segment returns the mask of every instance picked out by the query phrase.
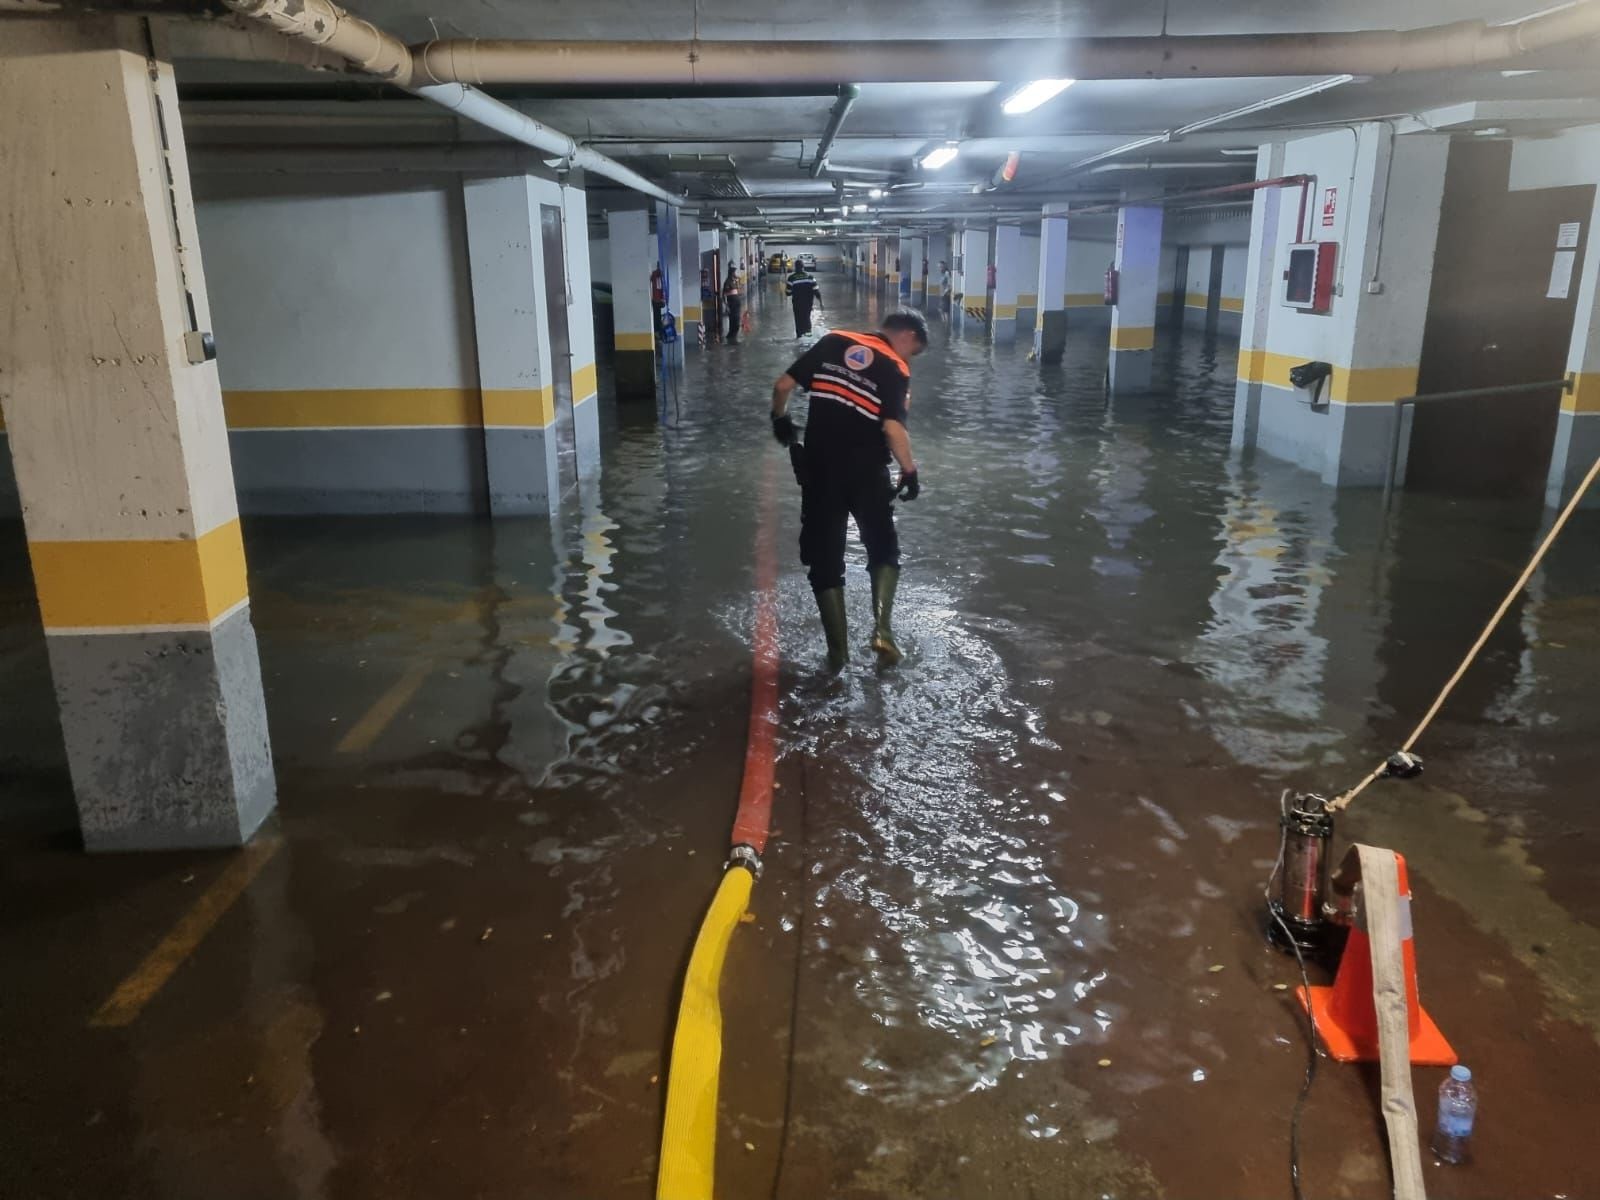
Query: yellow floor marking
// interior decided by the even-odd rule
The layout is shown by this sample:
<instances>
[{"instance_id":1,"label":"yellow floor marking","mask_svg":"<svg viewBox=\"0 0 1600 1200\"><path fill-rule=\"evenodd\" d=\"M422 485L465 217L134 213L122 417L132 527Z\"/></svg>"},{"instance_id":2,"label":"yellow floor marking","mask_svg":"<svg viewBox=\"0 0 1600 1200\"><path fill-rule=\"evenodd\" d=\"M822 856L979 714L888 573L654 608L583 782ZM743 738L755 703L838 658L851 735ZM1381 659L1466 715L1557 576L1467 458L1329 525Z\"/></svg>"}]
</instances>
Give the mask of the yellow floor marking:
<instances>
[{"instance_id":1,"label":"yellow floor marking","mask_svg":"<svg viewBox=\"0 0 1600 1200\"><path fill-rule=\"evenodd\" d=\"M89 1020L90 1027L117 1028L129 1026L193 952L261 870L283 846L281 837L263 837L242 849L134 971L126 977Z\"/></svg>"},{"instance_id":2,"label":"yellow floor marking","mask_svg":"<svg viewBox=\"0 0 1600 1200\"><path fill-rule=\"evenodd\" d=\"M356 753L368 749L414 696L436 664L437 655L428 655L412 665L379 697L338 743L336 749L340 753ZM478 611L478 603L471 600L453 613L452 621L466 621Z\"/></svg>"},{"instance_id":3,"label":"yellow floor marking","mask_svg":"<svg viewBox=\"0 0 1600 1200\"><path fill-rule=\"evenodd\" d=\"M432 657L416 662L380 696L338 743L337 751L341 753L353 753L367 750L388 726L399 712L414 696L435 665Z\"/></svg>"}]
</instances>

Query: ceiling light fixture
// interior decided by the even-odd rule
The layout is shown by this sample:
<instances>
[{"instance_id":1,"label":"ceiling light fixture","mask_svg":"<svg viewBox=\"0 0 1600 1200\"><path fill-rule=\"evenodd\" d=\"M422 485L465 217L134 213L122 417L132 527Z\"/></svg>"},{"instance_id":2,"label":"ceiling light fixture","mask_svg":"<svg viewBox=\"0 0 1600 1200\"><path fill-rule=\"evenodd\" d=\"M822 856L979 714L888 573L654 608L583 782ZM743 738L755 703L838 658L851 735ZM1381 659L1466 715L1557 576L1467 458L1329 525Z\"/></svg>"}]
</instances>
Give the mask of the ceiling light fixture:
<instances>
[{"instance_id":1,"label":"ceiling light fixture","mask_svg":"<svg viewBox=\"0 0 1600 1200\"><path fill-rule=\"evenodd\" d=\"M876 200L883 198L885 194L882 188L874 187L869 190L869 198Z\"/></svg>"},{"instance_id":2,"label":"ceiling light fixture","mask_svg":"<svg viewBox=\"0 0 1600 1200\"><path fill-rule=\"evenodd\" d=\"M1022 86L1011 93L1003 102L1001 108L1006 115L1018 115L1030 112L1039 107L1073 84L1076 80L1070 79L1046 79L1036 80Z\"/></svg>"},{"instance_id":3,"label":"ceiling light fixture","mask_svg":"<svg viewBox=\"0 0 1600 1200\"><path fill-rule=\"evenodd\" d=\"M918 160L917 165L926 170L936 170L943 167L955 159L959 152L958 144L954 142L947 142L927 152Z\"/></svg>"}]
</instances>

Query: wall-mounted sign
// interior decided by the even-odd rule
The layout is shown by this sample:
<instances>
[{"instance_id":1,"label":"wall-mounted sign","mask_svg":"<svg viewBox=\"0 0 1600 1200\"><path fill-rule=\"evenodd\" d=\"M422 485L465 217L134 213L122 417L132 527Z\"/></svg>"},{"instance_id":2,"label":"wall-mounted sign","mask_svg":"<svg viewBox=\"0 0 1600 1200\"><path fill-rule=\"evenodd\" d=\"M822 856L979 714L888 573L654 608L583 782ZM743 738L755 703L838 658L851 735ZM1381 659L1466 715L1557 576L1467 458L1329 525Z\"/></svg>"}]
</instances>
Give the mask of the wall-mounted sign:
<instances>
[{"instance_id":1,"label":"wall-mounted sign","mask_svg":"<svg viewBox=\"0 0 1600 1200\"><path fill-rule=\"evenodd\" d=\"M1330 228L1334 227L1337 208L1337 187L1328 187L1324 191L1321 213L1321 227Z\"/></svg>"},{"instance_id":2,"label":"wall-mounted sign","mask_svg":"<svg viewBox=\"0 0 1600 1200\"><path fill-rule=\"evenodd\" d=\"M1569 296L1576 255L1575 250L1557 250L1554 255L1550 279L1545 298L1565 299Z\"/></svg>"},{"instance_id":3,"label":"wall-mounted sign","mask_svg":"<svg viewBox=\"0 0 1600 1200\"><path fill-rule=\"evenodd\" d=\"M1581 222L1564 222L1558 226L1558 236L1556 245L1558 249L1575 249L1578 245L1581 229Z\"/></svg>"}]
</instances>

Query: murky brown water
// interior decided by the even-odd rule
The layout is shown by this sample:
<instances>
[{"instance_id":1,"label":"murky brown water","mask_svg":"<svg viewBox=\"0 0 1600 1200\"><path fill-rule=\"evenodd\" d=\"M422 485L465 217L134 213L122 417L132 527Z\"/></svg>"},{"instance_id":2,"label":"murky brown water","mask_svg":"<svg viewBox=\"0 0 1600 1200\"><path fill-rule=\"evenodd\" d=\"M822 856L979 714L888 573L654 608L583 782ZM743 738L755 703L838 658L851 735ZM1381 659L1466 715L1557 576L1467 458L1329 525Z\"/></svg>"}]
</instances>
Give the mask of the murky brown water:
<instances>
[{"instance_id":1,"label":"murky brown water","mask_svg":"<svg viewBox=\"0 0 1600 1200\"><path fill-rule=\"evenodd\" d=\"M1256 922L1280 787L1341 788L1406 733L1538 538L1540 510L1412 495L1389 521L1372 494L1339 495L1285 465L1228 459L1235 346L1189 334L1159 350L1159 393L1106 401L1103 330L1077 329L1062 369L942 332L915 366L914 435L926 490L900 513L906 565L898 613L907 666L883 676L865 661L828 680L795 540L798 497L785 485L781 614L785 693L774 845L728 965L720 1195L880 1197L1287 1196L1286 1117L1305 1057L1286 962L1261 946ZM664 1066L678 976L717 875L737 794L748 699L751 551L767 458L766 390L797 350L770 295L751 339L692 360L663 412L607 407L605 474L555 526L428 519L250 522L246 534L281 785L284 850L129 1031L85 1031L85 1017L227 861L219 855L85 861L60 839L62 786L45 669L12 534L0 593L7 721L0 731L0 781L15 798L0 943L12 973L0 1010L6 1059L0 1194L26 1196L649 1196ZM1424 1001L1477 1072L1485 1100L1476 1166L1429 1172L1438 1197L1577 1196L1600 1192L1600 1171L1586 1150L1600 1029L1591 675L1600 659L1600 519L1577 522L1427 741L1425 781L1370 792L1343 831L1397 847L1413 861ZM1371 1071L1327 1065L1308 1110L1307 1193L1317 1198L1384 1195L1386 1166ZM877 302L829 280L830 321L870 324ZM857 643L867 634L865 572L853 550L850 603ZM385 694L402 695L392 724L364 730L361 717ZM1425 1124L1438 1072L1416 1073Z\"/></svg>"}]
</instances>

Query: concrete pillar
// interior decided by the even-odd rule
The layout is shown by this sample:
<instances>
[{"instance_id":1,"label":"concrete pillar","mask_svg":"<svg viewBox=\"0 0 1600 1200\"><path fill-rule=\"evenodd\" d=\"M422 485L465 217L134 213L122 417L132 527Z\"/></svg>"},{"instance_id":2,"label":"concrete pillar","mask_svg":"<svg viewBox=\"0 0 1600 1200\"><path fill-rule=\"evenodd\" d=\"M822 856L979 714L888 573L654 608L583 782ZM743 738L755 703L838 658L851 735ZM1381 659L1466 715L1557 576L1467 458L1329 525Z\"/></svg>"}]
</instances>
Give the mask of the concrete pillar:
<instances>
[{"instance_id":1,"label":"concrete pillar","mask_svg":"<svg viewBox=\"0 0 1600 1200\"><path fill-rule=\"evenodd\" d=\"M1014 225L999 225L995 231L995 293L991 327L992 341L1004 344L1015 342L1017 335L1017 315L1023 255L1021 229Z\"/></svg>"},{"instance_id":2,"label":"concrete pillar","mask_svg":"<svg viewBox=\"0 0 1600 1200\"><path fill-rule=\"evenodd\" d=\"M1600 193L1589 218L1589 239L1580 271L1573 333L1566 370L1575 378L1574 391L1562 397L1546 490L1546 503L1554 508L1564 505L1600 453L1600 243L1597 239L1595 221L1600 218ZM1600 492L1593 487L1583 503L1585 508L1600 507Z\"/></svg>"},{"instance_id":3,"label":"concrete pillar","mask_svg":"<svg viewBox=\"0 0 1600 1200\"><path fill-rule=\"evenodd\" d=\"M967 229L958 234L960 250L957 264L953 267L952 327L983 332L985 328L986 285L989 247L989 234L987 229Z\"/></svg>"},{"instance_id":4,"label":"concrete pillar","mask_svg":"<svg viewBox=\"0 0 1600 1200\"><path fill-rule=\"evenodd\" d=\"M902 286L902 301L914 307L921 308L926 304L925 263L925 242L921 237L913 236L908 232L902 234L901 240L904 275Z\"/></svg>"},{"instance_id":5,"label":"concrete pillar","mask_svg":"<svg viewBox=\"0 0 1600 1200\"><path fill-rule=\"evenodd\" d=\"M943 312L949 299L944 280L942 263L949 264L952 255L950 235L946 230L928 235L925 243L927 288L926 293L926 307L931 313Z\"/></svg>"},{"instance_id":6,"label":"concrete pillar","mask_svg":"<svg viewBox=\"0 0 1600 1200\"><path fill-rule=\"evenodd\" d=\"M610 211L608 218L614 328L614 368L618 399L653 399L655 395L655 355L654 316L650 293L650 274L656 262L650 229L650 212L642 210Z\"/></svg>"},{"instance_id":7,"label":"concrete pillar","mask_svg":"<svg viewBox=\"0 0 1600 1200\"><path fill-rule=\"evenodd\" d=\"M1035 283L1037 303L1034 338L1035 355L1041 363L1059 363L1064 355L1067 326L1066 312L1067 296L1068 228L1067 207L1064 203L1044 206L1039 243L1039 267Z\"/></svg>"},{"instance_id":8,"label":"concrete pillar","mask_svg":"<svg viewBox=\"0 0 1600 1200\"><path fill-rule=\"evenodd\" d=\"M1036 326L1039 302L1037 283L1040 272L1041 237L1024 231L1021 240L1021 269L1019 277L1017 304L1017 327L1020 332L1030 332Z\"/></svg>"},{"instance_id":9,"label":"concrete pillar","mask_svg":"<svg viewBox=\"0 0 1600 1200\"><path fill-rule=\"evenodd\" d=\"M1259 261L1254 240L1248 274L1259 287L1269 283L1265 335L1241 361L1240 379L1261 387L1257 414L1235 411L1235 432L1243 445L1249 432L1257 449L1319 473L1325 483L1336 486L1382 486L1387 468L1395 401L1416 391L1448 153L1448 137L1431 134L1394 135L1388 125L1368 123L1353 137L1346 129L1286 143L1280 174L1346 180L1329 227L1321 225L1319 196L1307 205L1307 230L1296 230L1302 196L1298 188L1274 189L1267 202L1280 206L1275 240L1259 248L1274 255L1271 267ZM1309 236L1338 241L1334 292L1328 313L1305 313L1282 304L1282 275L1288 264L1286 245ZM1317 407L1288 381L1290 368L1304 361L1325 361L1334 368ZM1381 265L1381 277L1371 291L1367 285Z\"/></svg>"},{"instance_id":10,"label":"concrete pillar","mask_svg":"<svg viewBox=\"0 0 1600 1200\"><path fill-rule=\"evenodd\" d=\"M1118 272L1118 292L1111 325L1110 381L1112 392L1137 392L1147 390L1151 382L1163 211L1157 206L1123 206L1118 213L1115 265Z\"/></svg>"},{"instance_id":11,"label":"concrete pillar","mask_svg":"<svg viewBox=\"0 0 1600 1200\"><path fill-rule=\"evenodd\" d=\"M560 505L555 384L550 348L549 299L546 294L539 200L534 192L537 181L525 174L505 177L469 179L463 184L490 510L494 515L550 514Z\"/></svg>"},{"instance_id":12,"label":"concrete pillar","mask_svg":"<svg viewBox=\"0 0 1600 1200\"><path fill-rule=\"evenodd\" d=\"M679 212L679 239L680 273L683 289L679 295L680 335L687 352L702 350L696 328L704 319L700 289L700 244L699 217L697 213Z\"/></svg>"},{"instance_id":13,"label":"concrete pillar","mask_svg":"<svg viewBox=\"0 0 1600 1200\"><path fill-rule=\"evenodd\" d=\"M6 286L0 290L0 390L82 835L90 851L235 846L247 841L275 805L275 785L218 373L194 345L211 326L177 97L169 61L148 59L144 22L127 18L94 22L8 21L0 52L0 151L0 205L9 227Z\"/></svg>"},{"instance_id":14,"label":"concrete pillar","mask_svg":"<svg viewBox=\"0 0 1600 1200\"><path fill-rule=\"evenodd\" d=\"M587 196L583 187L562 186L561 202L565 224L564 250L567 270L567 317L569 336L576 469L580 478L592 477L600 469L600 446L592 274L589 252Z\"/></svg>"},{"instance_id":15,"label":"concrete pillar","mask_svg":"<svg viewBox=\"0 0 1600 1200\"><path fill-rule=\"evenodd\" d=\"M1281 240L1278 227L1282 206L1278 191L1265 189L1252 194L1251 227L1242 317L1231 445L1238 452L1256 445L1262 392L1263 362L1265 357L1269 322L1278 279L1275 250ZM1257 180L1282 177L1284 143L1267 143L1258 148L1256 175Z\"/></svg>"},{"instance_id":16,"label":"concrete pillar","mask_svg":"<svg viewBox=\"0 0 1600 1200\"><path fill-rule=\"evenodd\" d=\"M655 207L655 224L654 235L657 257L664 273L668 308L678 320L678 339L674 344L661 348L673 361L682 363L685 352L685 332L682 320L684 298L686 291L680 243L680 228L676 209L664 201L657 201ZM695 289L698 293L698 275L695 276Z\"/></svg>"}]
</instances>

